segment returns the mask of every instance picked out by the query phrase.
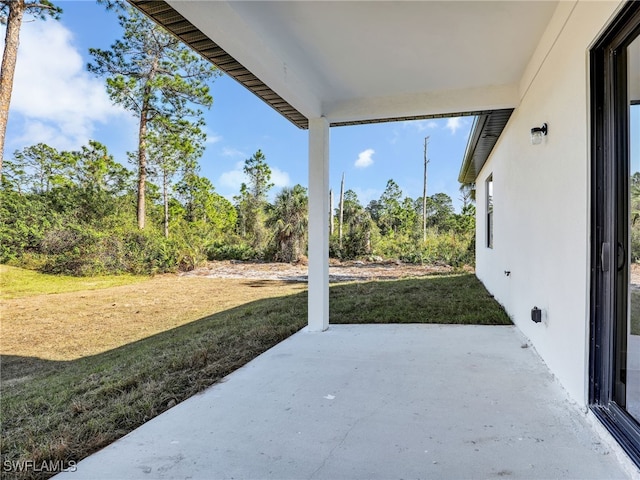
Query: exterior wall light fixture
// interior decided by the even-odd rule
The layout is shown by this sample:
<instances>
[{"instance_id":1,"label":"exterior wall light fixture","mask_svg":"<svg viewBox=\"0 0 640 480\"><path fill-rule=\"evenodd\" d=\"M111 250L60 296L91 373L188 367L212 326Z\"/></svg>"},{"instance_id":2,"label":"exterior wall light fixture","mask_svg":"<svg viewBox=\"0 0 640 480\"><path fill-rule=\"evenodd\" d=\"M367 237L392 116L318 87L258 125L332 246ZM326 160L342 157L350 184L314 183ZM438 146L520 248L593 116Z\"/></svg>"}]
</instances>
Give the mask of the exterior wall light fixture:
<instances>
[{"instance_id":1,"label":"exterior wall light fixture","mask_svg":"<svg viewBox=\"0 0 640 480\"><path fill-rule=\"evenodd\" d=\"M535 127L531 129L531 141L532 145L537 145L541 143L544 136L546 136L548 132L548 127L547 123L543 123L542 127Z\"/></svg>"}]
</instances>

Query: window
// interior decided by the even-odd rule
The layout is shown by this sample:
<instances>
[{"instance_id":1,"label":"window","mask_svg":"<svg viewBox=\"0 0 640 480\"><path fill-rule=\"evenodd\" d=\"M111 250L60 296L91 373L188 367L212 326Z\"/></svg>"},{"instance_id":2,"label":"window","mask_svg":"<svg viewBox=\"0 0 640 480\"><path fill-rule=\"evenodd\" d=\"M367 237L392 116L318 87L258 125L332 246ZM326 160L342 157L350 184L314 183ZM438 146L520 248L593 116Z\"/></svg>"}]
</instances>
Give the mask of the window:
<instances>
[{"instance_id":1,"label":"window","mask_svg":"<svg viewBox=\"0 0 640 480\"><path fill-rule=\"evenodd\" d=\"M486 227L486 242L488 248L493 248L493 235L494 231L493 224L493 176L494 175L490 174L486 181L486 216L487 220Z\"/></svg>"}]
</instances>

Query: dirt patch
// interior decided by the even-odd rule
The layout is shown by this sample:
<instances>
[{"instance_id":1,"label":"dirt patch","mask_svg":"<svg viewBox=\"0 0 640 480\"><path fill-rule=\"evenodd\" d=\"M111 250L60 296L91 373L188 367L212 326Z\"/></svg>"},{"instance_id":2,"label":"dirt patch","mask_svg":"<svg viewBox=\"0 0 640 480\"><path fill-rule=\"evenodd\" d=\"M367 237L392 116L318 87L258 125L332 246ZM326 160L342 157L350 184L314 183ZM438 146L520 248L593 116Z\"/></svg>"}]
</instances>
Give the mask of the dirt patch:
<instances>
[{"instance_id":1,"label":"dirt patch","mask_svg":"<svg viewBox=\"0 0 640 480\"><path fill-rule=\"evenodd\" d=\"M403 278L422 277L437 274L445 274L454 272L454 268L447 265L423 265L407 264L397 261L376 262L348 261L342 262L331 259L329 267L329 279L331 283L350 281L390 280ZM187 277L202 277L213 278L274 280L294 282L308 282L308 268L306 264L265 263L257 262L225 261L215 261L192 271L180 275ZM473 272L472 268L466 268L466 272Z\"/></svg>"}]
</instances>

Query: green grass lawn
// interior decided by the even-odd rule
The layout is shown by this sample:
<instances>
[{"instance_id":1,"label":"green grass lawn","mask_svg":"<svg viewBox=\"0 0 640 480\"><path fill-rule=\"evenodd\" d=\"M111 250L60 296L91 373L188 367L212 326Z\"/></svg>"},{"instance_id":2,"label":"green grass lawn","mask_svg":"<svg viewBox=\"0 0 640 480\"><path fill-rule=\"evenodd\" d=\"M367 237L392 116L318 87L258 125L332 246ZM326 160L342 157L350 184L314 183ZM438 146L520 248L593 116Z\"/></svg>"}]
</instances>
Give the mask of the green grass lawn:
<instances>
[{"instance_id":1,"label":"green grass lawn","mask_svg":"<svg viewBox=\"0 0 640 480\"><path fill-rule=\"evenodd\" d=\"M111 276L77 277L61 275L49 275L30 270L4 265L0 265L0 299L20 298L20 297L88 290L93 290L129 284L143 281L149 277L128 275Z\"/></svg>"},{"instance_id":2,"label":"green grass lawn","mask_svg":"<svg viewBox=\"0 0 640 480\"><path fill-rule=\"evenodd\" d=\"M408 279L389 282L366 282L332 286L330 290L330 323L339 324L392 323L480 324L495 325L512 324L506 314L475 276L470 274L434 276L426 279Z\"/></svg>"},{"instance_id":3,"label":"green grass lawn","mask_svg":"<svg viewBox=\"0 0 640 480\"><path fill-rule=\"evenodd\" d=\"M221 312L104 353L67 362L49 362L41 359L41 368L29 372L29 377L7 379L2 386L2 401L0 408L2 461L32 460L37 464L45 460L62 461L77 461L110 443L167 409L211 385L303 327L307 316L307 293L303 292L276 298L262 299ZM494 301L474 275L463 274L391 281L334 285L330 288L331 323L443 323L507 325L511 323L501 306ZM34 471L18 475L24 478L39 477ZM186 290L176 295L189 295Z\"/></svg>"}]
</instances>

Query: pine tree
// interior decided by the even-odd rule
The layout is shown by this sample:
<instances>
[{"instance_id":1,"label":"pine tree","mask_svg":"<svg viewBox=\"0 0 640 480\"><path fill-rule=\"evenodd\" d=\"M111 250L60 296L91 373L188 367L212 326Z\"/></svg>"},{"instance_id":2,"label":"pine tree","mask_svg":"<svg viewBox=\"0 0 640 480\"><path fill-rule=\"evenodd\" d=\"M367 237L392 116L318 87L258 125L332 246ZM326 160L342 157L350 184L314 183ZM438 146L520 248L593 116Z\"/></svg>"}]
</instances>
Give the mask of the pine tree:
<instances>
[{"instance_id":1,"label":"pine tree","mask_svg":"<svg viewBox=\"0 0 640 480\"><path fill-rule=\"evenodd\" d=\"M97 75L107 77L107 91L112 101L130 111L138 118L137 181L137 219L139 229L145 228L145 188L147 180L148 158L148 139L150 122L162 119L169 122L177 122L188 116L198 118L202 112L190 106L201 105L209 108L213 102L207 83L218 74L217 69L208 62L197 56L178 39L131 7L127 8L121 7L118 14L119 21L124 31L122 39L116 41L109 50L89 49L94 61L88 65L89 70ZM108 7L116 4L107 3Z\"/></svg>"}]
</instances>

